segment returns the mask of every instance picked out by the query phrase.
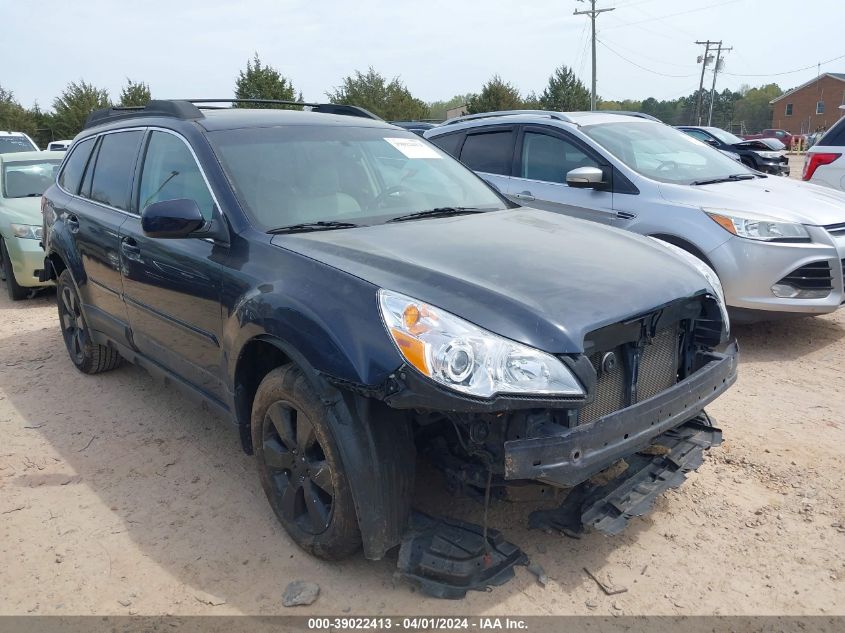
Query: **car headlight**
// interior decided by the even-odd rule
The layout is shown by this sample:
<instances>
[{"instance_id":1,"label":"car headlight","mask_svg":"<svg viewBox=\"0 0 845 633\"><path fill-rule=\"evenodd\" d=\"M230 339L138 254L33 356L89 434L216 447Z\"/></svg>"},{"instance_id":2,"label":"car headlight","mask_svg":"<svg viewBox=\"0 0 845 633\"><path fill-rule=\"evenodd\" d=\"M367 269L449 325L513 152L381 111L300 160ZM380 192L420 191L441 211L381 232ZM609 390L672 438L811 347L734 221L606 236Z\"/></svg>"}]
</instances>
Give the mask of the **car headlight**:
<instances>
[{"instance_id":1,"label":"car headlight","mask_svg":"<svg viewBox=\"0 0 845 633\"><path fill-rule=\"evenodd\" d=\"M761 241L803 241L811 239L804 225L798 223L786 222L762 217L749 215L742 212L703 208L706 214L723 228L729 232L740 237Z\"/></svg>"},{"instance_id":2,"label":"car headlight","mask_svg":"<svg viewBox=\"0 0 845 633\"><path fill-rule=\"evenodd\" d=\"M494 334L470 323L446 311L410 297L382 288L377 295L384 322L390 335L404 359L421 373L436 382L453 390L477 397L489 398L497 394L523 394L558 396L582 396L584 391L576 378L562 362L552 355Z\"/></svg>"},{"instance_id":3,"label":"car headlight","mask_svg":"<svg viewBox=\"0 0 845 633\"><path fill-rule=\"evenodd\" d=\"M767 159L777 159L782 156L782 152L778 151L755 151L753 152L762 158Z\"/></svg>"},{"instance_id":4,"label":"car headlight","mask_svg":"<svg viewBox=\"0 0 845 633\"><path fill-rule=\"evenodd\" d=\"M41 226L17 224L11 224L12 233L18 238L27 239L41 239L43 231Z\"/></svg>"},{"instance_id":5,"label":"car headlight","mask_svg":"<svg viewBox=\"0 0 845 633\"><path fill-rule=\"evenodd\" d=\"M725 300L723 287L717 274L710 266L694 255L679 247L656 238L652 238L692 266L702 275L711 287L716 298L719 304L720 312L725 324L726 334L730 334L730 323Z\"/></svg>"}]
</instances>

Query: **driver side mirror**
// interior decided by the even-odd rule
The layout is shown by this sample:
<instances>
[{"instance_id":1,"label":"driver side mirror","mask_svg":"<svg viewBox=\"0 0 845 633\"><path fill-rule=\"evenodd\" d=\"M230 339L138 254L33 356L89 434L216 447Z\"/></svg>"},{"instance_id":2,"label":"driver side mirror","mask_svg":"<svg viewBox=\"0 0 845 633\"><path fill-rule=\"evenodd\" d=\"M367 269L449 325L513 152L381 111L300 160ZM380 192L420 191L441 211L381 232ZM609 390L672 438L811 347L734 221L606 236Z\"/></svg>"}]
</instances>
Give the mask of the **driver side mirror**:
<instances>
[{"instance_id":1,"label":"driver side mirror","mask_svg":"<svg viewBox=\"0 0 845 633\"><path fill-rule=\"evenodd\" d=\"M141 226L145 235L153 238L172 239L185 238L202 229L206 222L196 202L190 199L174 199L153 203L144 208L141 213Z\"/></svg>"},{"instance_id":2,"label":"driver side mirror","mask_svg":"<svg viewBox=\"0 0 845 633\"><path fill-rule=\"evenodd\" d=\"M705 138L705 142L714 147L719 147L719 144L717 140L710 138L706 139Z\"/></svg>"},{"instance_id":3,"label":"driver side mirror","mask_svg":"<svg viewBox=\"0 0 845 633\"><path fill-rule=\"evenodd\" d=\"M566 183L569 187L578 188L599 188L605 184L603 171L596 167L591 167L581 167L571 170L566 175Z\"/></svg>"}]
</instances>

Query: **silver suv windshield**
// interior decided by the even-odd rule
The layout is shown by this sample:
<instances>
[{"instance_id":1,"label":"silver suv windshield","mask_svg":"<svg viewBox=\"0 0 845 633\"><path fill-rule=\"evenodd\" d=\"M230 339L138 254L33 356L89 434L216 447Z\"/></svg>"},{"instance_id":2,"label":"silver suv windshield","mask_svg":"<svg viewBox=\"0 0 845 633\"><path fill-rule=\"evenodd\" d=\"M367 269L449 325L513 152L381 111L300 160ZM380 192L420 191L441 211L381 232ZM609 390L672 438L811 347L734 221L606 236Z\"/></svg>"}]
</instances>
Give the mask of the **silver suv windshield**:
<instances>
[{"instance_id":1,"label":"silver suv windshield","mask_svg":"<svg viewBox=\"0 0 845 633\"><path fill-rule=\"evenodd\" d=\"M648 178L666 183L684 184L736 180L737 175L753 177L753 173L742 165L718 151L669 126L649 121L621 122L597 124L581 127L580 130L633 170Z\"/></svg>"},{"instance_id":2,"label":"silver suv windshield","mask_svg":"<svg viewBox=\"0 0 845 633\"><path fill-rule=\"evenodd\" d=\"M270 230L296 225L320 223L339 227L382 223L396 218L428 212L424 217L449 212L500 210L508 206L480 178L447 154L410 132L384 128L327 126L288 126L282 127L224 130L207 134L241 202L259 229Z\"/></svg>"}]
</instances>

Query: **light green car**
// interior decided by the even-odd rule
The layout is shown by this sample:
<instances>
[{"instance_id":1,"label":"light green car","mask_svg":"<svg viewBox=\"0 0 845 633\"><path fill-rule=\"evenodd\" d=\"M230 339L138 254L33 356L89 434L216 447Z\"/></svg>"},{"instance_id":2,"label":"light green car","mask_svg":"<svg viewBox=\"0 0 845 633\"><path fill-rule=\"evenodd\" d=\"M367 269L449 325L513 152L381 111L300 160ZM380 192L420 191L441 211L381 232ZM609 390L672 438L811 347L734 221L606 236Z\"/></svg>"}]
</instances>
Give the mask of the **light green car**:
<instances>
[{"instance_id":1,"label":"light green car","mask_svg":"<svg viewBox=\"0 0 845 633\"><path fill-rule=\"evenodd\" d=\"M0 154L0 277L4 280L10 299L19 300L28 296L34 288L52 285L52 282L41 282L38 278L38 271L43 268L44 254L41 244L42 231L41 194L53 183L65 153L56 151L46 152L33 151Z\"/></svg>"}]
</instances>

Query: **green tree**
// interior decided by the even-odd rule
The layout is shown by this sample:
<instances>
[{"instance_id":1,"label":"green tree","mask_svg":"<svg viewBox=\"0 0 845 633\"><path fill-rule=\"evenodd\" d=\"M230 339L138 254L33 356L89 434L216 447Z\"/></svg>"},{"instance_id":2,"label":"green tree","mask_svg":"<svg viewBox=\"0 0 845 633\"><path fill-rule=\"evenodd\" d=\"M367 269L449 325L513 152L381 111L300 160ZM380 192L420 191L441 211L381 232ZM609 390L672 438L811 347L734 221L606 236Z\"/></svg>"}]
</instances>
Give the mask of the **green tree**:
<instances>
[{"instance_id":1,"label":"green tree","mask_svg":"<svg viewBox=\"0 0 845 633\"><path fill-rule=\"evenodd\" d=\"M148 84L141 82L135 82L127 77L127 82L122 90L119 103L120 106L145 106L151 99L151 92Z\"/></svg>"},{"instance_id":2,"label":"green tree","mask_svg":"<svg viewBox=\"0 0 845 633\"><path fill-rule=\"evenodd\" d=\"M27 110L16 101L12 92L6 90L0 85L0 129L5 130L23 132L35 138L37 132L38 122L32 112Z\"/></svg>"},{"instance_id":3,"label":"green tree","mask_svg":"<svg viewBox=\"0 0 845 633\"><path fill-rule=\"evenodd\" d=\"M429 116L430 118L439 120L446 119L446 112L450 109L466 105L473 94L459 94L446 101L437 101L429 102Z\"/></svg>"},{"instance_id":4,"label":"green tree","mask_svg":"<svg viewBox=\"0 0 845 633\"><path fill-rule=\"evenodd\" d=\"M564 64L554 70L553 74L549 77L548 84L539 98L539 103L542 109L554 111L581 111L590 109L590 92L570 68Z\"/></svg>"},{"instance_id":5,"label":"green tree","mask_svg":"<svg viewBox=\"0 0 845 633\"><path fill-rule=\"evenodd\" d=\"M295 99L295 91L291 80L281 75L279 71L270 65L263 65L256 52L253 59L247 62L246 71L240 71L235 88L235 98L240 99L263 99L291 101ZM234 104L238 107L259 108L270 108L279 107L272 104Z\"/></svg>"},{"instance_id":6,"label":"green tree","mask_svg":"<svg viewBox=\"0 0 845 633\"><path fill-rule=\"evenodd\" d=\"M53 133L59 139L72 138L82 129L88 114L97 109L111 107L107 90L98 88L82 80L78 83L70 82L61 95L54 100Z\"/></svg>"},{"instance_id":7,"label":"green tree","mask_svg":"<svg viewBox=\"0 0 845 633\"><path fill-rule=\"evenodd\" d=\"M733 117L735 124L742 125L750 132L755 132L770 127L772 116L770 101L784 93L777 84L772 83L756 88L751 88L744 86L740 88L740 98L735 102Z\"/></svg>"},{"instance_id":8,"label":"green tree","mask_svg":"<svg viewBox=\"0 0 845 633\"><path fill-rule=\"evenodd\" d=\"M506 110L522 109L523 102L518 89L510 83L504 81L497 73L484 84L480 93L472 95L468 103L467 109L470 114Z\"/></svg>"},{"instance_id":9,"label":"green tree","mask_svg":"<svg viewBox=\"0 0 845 633\"><path fill-rule=\"evenodd\" d=\"M356 70L354 76L345 77L340 85L326 95L332 103L359 106L386 120L418 120L430 118L429 106L421 100L414 97L398 77L388 80L371 66L365 74Z\"/></svg>"}]
</instances>

